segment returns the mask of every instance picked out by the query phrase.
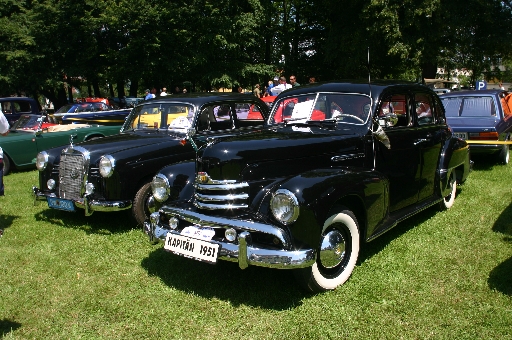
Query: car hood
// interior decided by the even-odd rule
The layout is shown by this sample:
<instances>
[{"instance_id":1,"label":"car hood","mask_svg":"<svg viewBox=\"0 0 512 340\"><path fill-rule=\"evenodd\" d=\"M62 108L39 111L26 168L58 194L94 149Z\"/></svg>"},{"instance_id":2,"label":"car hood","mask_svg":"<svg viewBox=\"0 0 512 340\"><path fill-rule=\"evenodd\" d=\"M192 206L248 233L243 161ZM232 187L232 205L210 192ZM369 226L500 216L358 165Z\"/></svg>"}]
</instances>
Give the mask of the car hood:
<instances>
[{"instance_id":1,"label":"car hood","mask_svg":"<svg viewBox=\"0 0 512 340\"><path fill-rule=\"evenodd\" d=\"M138 158L148 152L155 152L175 146L183 148L181 141L185 135L181 137L177 135L173 135L163 131L158 132L154 131L146 132L137 132L122 133L77 144L76 145L86 149L91 155L91 159L102 155L109 154L116 158L124 153L132 155Z\"/></svg>"},{"instance_id":2,"label":"car hood","mask_svg":"<svg viewBox=\"0 0 512 340\"><path fill-rule=\"evenodd\" d=\"M281 173L293 173L299 168L309 168L311 163L316 163L319 167L332 165L331 158L335 156L353 159L363 156L365 146L363 129L356 129L326 133L322 129L291 127L280 129L269 129L234 137L218 138L208 143L199 153L199 167L217 177L236 179L243 172L246 178L253 178L258 177L262 169L276 168Z\"/></svg>"}]
</instances>

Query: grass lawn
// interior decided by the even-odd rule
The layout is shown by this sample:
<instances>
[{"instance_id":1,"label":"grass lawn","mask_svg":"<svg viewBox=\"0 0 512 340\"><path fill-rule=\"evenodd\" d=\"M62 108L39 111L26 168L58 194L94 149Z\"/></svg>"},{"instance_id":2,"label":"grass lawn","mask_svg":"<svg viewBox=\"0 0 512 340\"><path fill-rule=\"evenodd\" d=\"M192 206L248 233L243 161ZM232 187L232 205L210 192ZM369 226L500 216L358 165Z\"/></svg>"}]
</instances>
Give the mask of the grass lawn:
<instances>
[{"instance_id":1,"label":"grass lawn","mask_svg":"<svg viewBox=\"0 0 512 340\"><path fill-rule=\"evenodd\" d=\"M6 197L0 197L0 228L5 231L0 240L0 338L6 339L325 339L512 339L512 166L495 165L485 160L476 160L474 170L459 192L453 208L443 213L433 207L402 223L365 247L351 279L337 290L317 295L307 295L298 288L290 271L251 267L241 271L235 263L221 262L214 266L163 252L162 245L151 246L140 230L134 228L128 213L96 213L86 218L82 212L72 213L49 210L44 202L34 203L30 189L37 181L37 171L13 173L5 177Z\"/></svg>"}]
</instances>

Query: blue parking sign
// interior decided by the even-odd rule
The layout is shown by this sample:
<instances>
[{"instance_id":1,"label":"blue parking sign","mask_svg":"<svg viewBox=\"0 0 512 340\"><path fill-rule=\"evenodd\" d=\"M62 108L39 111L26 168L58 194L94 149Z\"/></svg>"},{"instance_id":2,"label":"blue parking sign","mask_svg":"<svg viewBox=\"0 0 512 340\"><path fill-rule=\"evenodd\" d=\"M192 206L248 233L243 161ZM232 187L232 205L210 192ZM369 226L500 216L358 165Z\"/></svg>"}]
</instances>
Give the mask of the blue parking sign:
<instances>
[{"instance_id":1,"label":"blue parking sign","mask_svg":"<svg viewBox=\"0 0 512 340\"><path fill-rule=\"evenodd\" d=\"M476 82L476 90L486 90L487 88L487 82L483 80L480 80Z\"/></svg>"}]
</instances>

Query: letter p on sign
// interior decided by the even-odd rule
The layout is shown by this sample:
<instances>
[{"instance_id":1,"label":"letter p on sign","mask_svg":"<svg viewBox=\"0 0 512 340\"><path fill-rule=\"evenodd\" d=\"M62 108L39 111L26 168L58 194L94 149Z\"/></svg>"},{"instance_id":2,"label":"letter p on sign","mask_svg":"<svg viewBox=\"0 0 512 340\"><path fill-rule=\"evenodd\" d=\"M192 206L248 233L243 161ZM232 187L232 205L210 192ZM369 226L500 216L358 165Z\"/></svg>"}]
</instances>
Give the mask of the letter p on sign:
<instances>
[{"instance_id":1,"label":"letter p on sign","mask_svg":"<svg viewBox=\"0 0 512 340\"><path fill-rule=\"evenodd\" d=\"M487 88L487 82L485 81L481 80L476 82L476 90L486 90Z\"/></svg>"}]
</instances>

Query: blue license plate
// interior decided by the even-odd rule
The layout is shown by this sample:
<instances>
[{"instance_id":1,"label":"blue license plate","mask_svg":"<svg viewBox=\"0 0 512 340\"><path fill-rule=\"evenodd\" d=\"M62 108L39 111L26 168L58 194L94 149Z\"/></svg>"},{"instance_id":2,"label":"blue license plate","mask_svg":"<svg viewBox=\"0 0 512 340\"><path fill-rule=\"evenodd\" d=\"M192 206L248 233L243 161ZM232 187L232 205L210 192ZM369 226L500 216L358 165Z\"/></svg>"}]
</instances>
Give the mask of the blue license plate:
<instances>
[{"instance_id":1,"label":"blue license plate","mask_svg":"<svg viewBox=\"0 0 512 340\"><path fill-rule=\"evenodd\" d=\"M47 200L49 208L57 209L61 210L70 211L75 211L75 207L73 201L70 200L48 197Z\"/></svg>"}]
</instances>

